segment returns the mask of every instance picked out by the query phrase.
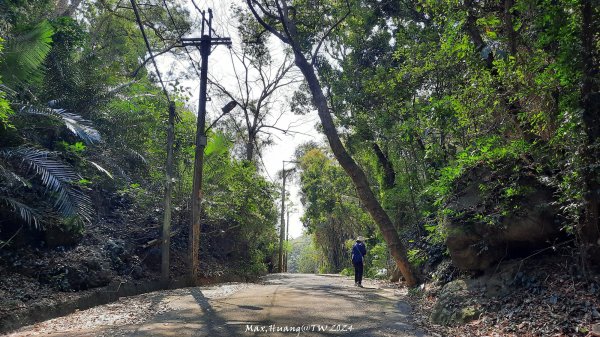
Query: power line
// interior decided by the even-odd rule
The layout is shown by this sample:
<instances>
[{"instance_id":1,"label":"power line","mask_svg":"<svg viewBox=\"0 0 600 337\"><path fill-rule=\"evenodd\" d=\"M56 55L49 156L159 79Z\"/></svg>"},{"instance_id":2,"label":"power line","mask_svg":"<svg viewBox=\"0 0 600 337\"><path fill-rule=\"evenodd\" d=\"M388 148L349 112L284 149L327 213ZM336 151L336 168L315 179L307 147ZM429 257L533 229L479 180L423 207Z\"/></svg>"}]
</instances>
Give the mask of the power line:
<instances>
[{"instance_id":1,"label":"power line","mask_svg":"<svg viewBox=\"0 0 600 337\"><path fill-rule=\"evenodd\" d=\"M140 17L135 0L130 0L137 22L142 34L147 49L149 53L160 83L162 87L163 91L168 102L171 103L171 101L167 90L164 84L159 70L153 55L151 47L148 40L142 23Z\"/></svg>"},{"instance_id":2,"label":"power line","mask_svg":"<svg viewBox=\"0 0 600 337\"><path fill-rule=\"evenodd\" d=\"M166 182L165 189L164 207L165 211L162 228L161 243L161 281L165 283L169 281L170 242L171 230L171 201L173 169L173 146L175 139L175 131L176 109L175 102L171 101L155 59L142 23L135 0L130 0L137 22L142 34L143 38L156 72L165 96L167 100L169 109L168 119L167 140Z\"/></svg>"},{"instance_id":3,"label":"power line","mask_svg":"<svg viewBox=\"0 0 600 337\"><path fill-rule=\"evenodd\" d=\"M192 3L196 10L202 15L204 21L204 11L200 9L200 8L196 3L194 0L191 0ZM218 36L217 32L213 29L211 25L209 25L209 28L211 32L213 32L218 38ZM212 17L212 14L211 15ZM210 33L209 34L210 36Z\"/></svg>"},{"instance_id":4,"label":"power line","mask_svg":"<svg viewBox=\"0 0 600 337\"><path fill-rule=\"evenodd\" d=\"M167 0L163 0L163 3L170 19L173 24L175 29L176 29L180 39L182 38L184 34L180 32L169 9L168 5L166 1ZM187 48L187 46L183 46L184 51L188 57L195 71L197 76L200 77L200 73L196 66L195 62L191 56ZM203 22L203 17L201 20L202 24Z\"/></svg>"}]
</instances>

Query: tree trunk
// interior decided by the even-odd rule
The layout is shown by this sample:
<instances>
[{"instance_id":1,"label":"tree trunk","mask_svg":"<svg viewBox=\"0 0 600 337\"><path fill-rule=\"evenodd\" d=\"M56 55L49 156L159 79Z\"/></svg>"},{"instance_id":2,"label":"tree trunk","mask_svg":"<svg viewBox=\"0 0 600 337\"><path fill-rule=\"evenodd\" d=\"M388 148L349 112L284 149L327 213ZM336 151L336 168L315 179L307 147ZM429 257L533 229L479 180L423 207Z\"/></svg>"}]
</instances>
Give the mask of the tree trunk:
<instances>
[{"instance_id":1,"label":"tree trunk","mask_svg":"<svg viewBox=\"0 0 600 337\"><path fill-rule=\"evenodd\" d=\"M250 134L246 144L246 160L248 161L252 161L253 159L254 147L253 140L251 135Z\"/></svg>"},{"instance_id":2,"label":"tree trunk","mask_svg":"<svg viewBox=\"0 0 600 337\"><path fill-rule=\"evenodd\" d=\"M379 227L394 259L398 268L404 277L408 286L413 286L417 284L417 279L407 258L406 249L400 240L399 236L391 220L378 201L375 197L368 183L366 175L347 152L339 137L328 107L326 97L324 96L321 84L315 73L314 68L300 51L294 48L295 63L301 71L305 78L308 84L322 124L324 132L327 138L333 153L342 167L352 180L356 188L359 197L365 207Z\"/></svg>"},{"instance_id":3,"label":"tree trunk","mask_svg":"<svg viewBox=\"0 0 600 337\"><path fill-rule=\"evenodd\" d=\"M583 176L585 183L585 192L584 196L585 202L584 217L579 231L582 239L584 258L588 261L596 264L600 263L600 178L597 171L600 155L599 143L600 135L600 86L598 82L598 65L596 60L599 55L594 55L596 42L594 38L598 33L598 23L594 20L598 10L593 7L591 0L584 0L581 7L582 13L583 79L582 92L583 121L587 138L587 143L583 152Z\"/></svg>"},{"instance_id":4,"label":"tree trunk","mask_svg":"<svg viewBox=\"0 0 600 337\"><path fill-rule=\"evenodd\" d=\"M390 278L390 282L398 282L400 279L401 275L398 269L396 268L395 267Z\"/></svg>"},{"instance_id":5,"label":"tree trunk","mask_svg":"<svg viewBox=\"0 0 600 337\"><path fill-rule=\"evenodd\" d=\"M392 164L376 142L373 141L372 147L378 159L379 163L382 167L384 175L383 178L383 189L392 189L395 185L395 171Z\"/></svg>"}]
</instances>

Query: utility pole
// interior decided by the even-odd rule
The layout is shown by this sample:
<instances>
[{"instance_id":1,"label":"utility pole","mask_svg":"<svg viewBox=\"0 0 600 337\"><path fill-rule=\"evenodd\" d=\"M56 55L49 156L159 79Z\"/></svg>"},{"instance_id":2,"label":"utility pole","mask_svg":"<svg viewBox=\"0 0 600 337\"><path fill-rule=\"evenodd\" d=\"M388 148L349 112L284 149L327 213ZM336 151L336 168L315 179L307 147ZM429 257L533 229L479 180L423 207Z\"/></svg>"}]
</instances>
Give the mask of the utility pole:
<instances>
[{"instance_id":1,"label":"utility pole","mask_svg":"<svg viewBox=\"0 0 600 337\"><path fill-rule=\"evenodd\" d=\"M200 92L195 147L194 175L192 193L192 214L189 235L189 276L191 284L195 284L198 275L199 261L200 228L201 216L201 205L203 196L202 187L202 178L204 151L207 141L205 130L207 91L208 61L212 45L231 45L231 39L227 38L213 37L212 22L213 15L211 9L208 9L208 19L205 11L201 11L202 17L201 38L181 38L182 46L192 46L199 47L201 56L200 83Z\"/></svg>"},{"instance_id":2,"label":"utility pole","mask_svg":"<svg viewBox=\"0 0 600 337\"><path fill-rule=\"evenodd\" d=\"M162 238L161 253L162 257L161 262L161 280L166 286L169 280L170 264L170 239L171 233L170 229L171 225L171 205L173 170L173 154L174 132L176 109L174 101L169 103L169 113L167 135L167 152L166 175L164 206L165 210L162 231Z\"/></svg>"},{"instance_id":3,"label":"utility pole","mask_svg":"<svg viewBox=\"0 0 600 337\"><path fill-rule=\"evenodd\" d=\"M280 234L279 243L278 266L278 271L279 273L283 272L283 243L285 227L285 221L284 217L285 207L285 192L286 178L285 161L283 161L282 179L283 179L281 199L281 211Z\"/></svg>"},{"instance_id":4,"label":"utility pole","mask_svg":"<svg viewBox=\"0 0 600 337\"><path fill-rule=\"evenodd\" d=\"M285 237L285 239L286 245L289 241L289 231L290 215L290 211L288 208L287 213L286 232ZM284 254L285 258L284 265L284 270L287 274L288 270L288 254L287 249Z\"/></svg>"},{"instance_id":5,"label":"utility pole","mask_svg":"<svg viewBox=\"0 0 600 337\"><path fill-rule=\"evenodd\" d=\"M283 160L282 163L282 176L283 182L282 186L281 203L281 211L280 234L279 243L278 266L278 273L284 272L284 268L283 265L284 261L283 250L283 243L285 236L285 229L286 225L285 220L285 208L286 182L287 172L295 170L295 168L288 170L285 169L285 163L299 163L296 161L287 161Z\"/></svg>"}]
</instances>

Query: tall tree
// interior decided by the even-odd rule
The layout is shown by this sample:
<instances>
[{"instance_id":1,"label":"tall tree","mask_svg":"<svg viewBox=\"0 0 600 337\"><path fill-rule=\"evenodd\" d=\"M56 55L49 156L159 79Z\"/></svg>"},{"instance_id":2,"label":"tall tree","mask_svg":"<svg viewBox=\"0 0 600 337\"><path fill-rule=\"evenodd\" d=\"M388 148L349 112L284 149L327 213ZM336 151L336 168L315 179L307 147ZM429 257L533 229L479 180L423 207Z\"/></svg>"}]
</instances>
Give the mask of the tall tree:
<instances>
[{"instance_id":1,"label":"tall tree","mask_svg":"<svg viewBox=\"0 0 600 337\"><path fill-rule=\"evenodd\" d=\"M236 27L240 41L240 45L230 49L234 71L232 84L220 83L216 79L211 79L211 83L217 90L219 95L230 101L235 102L237 109L241 113L239 118L234 118L234 125L244 139L245 159L253 162L257 153L261 151L262 147L269 144L271 133L277 131L284 133L295 133L290 127L279 127L278 123L287 111L281 98L285 89L299 82L291 55L287 51L277 57L272 54L269 47L269 36L259 24L255 21L250 13L242 8L234 8L234 14L237 21ZM230 116L236 117L235 109Z\"/></svg>"},{"instance_id":2,"label":"tall tree","mask_svg":"<svg viewBox=\"0 0 600 337\"><path fill-rule=\"evenodd\" d=\"M600 157L600 53L600 10L597 5L593 6L594 0L583 0L581 4L582 25L581 34L582 47L583 85L581 90L584 128L586 136L586 144L583 152L584 158L583 176L585 183L585 205L583 221L580 231L584 246L585 257L596 263L600 263L600 178L598 174L598 161Z\"/></svg>"},{"instance_id":3,"label":"tall tree","mask_svg":"<svg viewBox=\"0 0 600 337\"><path fill-rule=\"evenodd\" d=\"M374 195L366 175L362 169L349 154L341 140L333 120L325 92L315 68L319 55L320 50L333 30L337 28L351 13L351 7L349 2L345 1L342 6L336 6L336 3L324 1L310 2L312 6L308 9L308 3L296 3L295 6L288 2L279 0L269 1L247 0L248 6L256 19L262 26L289 46L293 51L295 63L302 73L307 83L320 118L323 129L333 153L340 164L353 181L360 199L379 227L397 265L409 286L417 284L417 278L408 261L405 248L390 218ZM324 14L328 24L321 23ZM298 10L301 6L303 11Z\"/></svg>"}]
</instances>

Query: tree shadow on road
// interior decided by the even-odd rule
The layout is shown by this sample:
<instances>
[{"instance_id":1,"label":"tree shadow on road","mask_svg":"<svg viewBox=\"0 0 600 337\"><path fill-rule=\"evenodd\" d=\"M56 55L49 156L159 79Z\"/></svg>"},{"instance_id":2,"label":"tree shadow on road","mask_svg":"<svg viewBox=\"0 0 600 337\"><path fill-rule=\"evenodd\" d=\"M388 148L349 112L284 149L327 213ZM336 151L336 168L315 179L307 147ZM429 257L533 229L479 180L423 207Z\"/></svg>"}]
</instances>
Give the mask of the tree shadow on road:
<instances>
[{"instance_id":1,"label":"tree shadow on road","mask_svg":"<svg viewBox=\"0 0 600 337\"><path fill-rule=\"evenodd\" d=\"M232 324L228 322L216 312L202 292L201 288L188 288L186 293L179 294L179 299L177 303L181 307L175 310L168 310L165 312L157 314L152 320L130 328L124 327L117 335L124 336L148 337L155 336L176 336L180 337L189 336L211 336L222 337L237 336L241 334ZM155 301L167 300L162 297ZM188 295L187 300L181 300Z\"/></svg>"},{"instance_id":2,"label":"tree shadow on road","mask_svg":"<svg viewBox=\"0 0 600 337\"><path fill-rule=\"evenodd\" d=\"M203 322L208 336L235 336L238 332L230 326L224 318L217 314L199 288L191 288L190 293L194 298L201 308L204 315L199 319Z\"/></svg>"}]
</instances>

